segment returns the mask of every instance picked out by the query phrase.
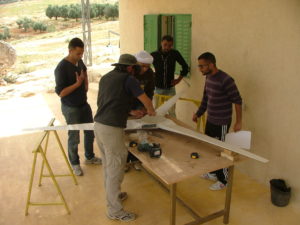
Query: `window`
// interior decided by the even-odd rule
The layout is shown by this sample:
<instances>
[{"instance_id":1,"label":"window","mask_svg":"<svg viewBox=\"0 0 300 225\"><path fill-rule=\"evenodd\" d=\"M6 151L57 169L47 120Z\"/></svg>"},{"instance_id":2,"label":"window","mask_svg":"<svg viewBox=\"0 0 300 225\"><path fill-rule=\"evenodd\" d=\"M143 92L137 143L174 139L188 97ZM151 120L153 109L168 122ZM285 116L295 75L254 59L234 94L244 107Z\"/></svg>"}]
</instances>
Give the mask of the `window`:
<instances>
[{"instance_id":1,"label":"window","mask_svg":"<svg viewBox=\"0 0 300 225\"><path fill-rule=\"evenodd\" d=\"M174 48L178 50L182 55L186 61L189 66L191 65L191 14L176 14L172 15L166 14L152 14L150 15L144 15L144 49L150 53L156 50L160 47L161 38L165 35L169 35L173 36L174 40ZM177 63L175 73L179 75L181 66Z\"/></svg>"}]
</instances>

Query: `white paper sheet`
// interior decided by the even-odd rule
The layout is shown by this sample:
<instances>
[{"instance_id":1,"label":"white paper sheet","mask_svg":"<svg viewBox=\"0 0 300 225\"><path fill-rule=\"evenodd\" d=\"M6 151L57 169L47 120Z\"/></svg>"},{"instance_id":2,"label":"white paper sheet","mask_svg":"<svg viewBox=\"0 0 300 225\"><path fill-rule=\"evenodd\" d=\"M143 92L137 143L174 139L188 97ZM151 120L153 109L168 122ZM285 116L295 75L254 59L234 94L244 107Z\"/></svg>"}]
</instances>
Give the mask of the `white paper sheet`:
<instances>
[{"instance_id":1,"label":"white paper sheet","mask_svg":"<svg viewBox=\"0 0 300 225\"><path fill-rule=\"evenodd\" d=\"M234 132L228 133L225 137L225 142L229 144L235 145L241 148L249 150L251 146L251 132L249 131L237 131L239 132Z\"/></svg>"}]
</instances>

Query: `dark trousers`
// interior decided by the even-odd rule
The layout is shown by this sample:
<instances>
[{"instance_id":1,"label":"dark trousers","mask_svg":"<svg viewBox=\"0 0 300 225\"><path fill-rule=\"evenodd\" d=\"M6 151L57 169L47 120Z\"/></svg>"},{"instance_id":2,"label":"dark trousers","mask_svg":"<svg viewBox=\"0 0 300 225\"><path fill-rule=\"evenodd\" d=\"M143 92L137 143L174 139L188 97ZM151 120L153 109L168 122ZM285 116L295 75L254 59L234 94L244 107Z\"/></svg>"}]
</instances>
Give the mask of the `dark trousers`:
<instances>
[{"instance_id":1,"label":"dark trousers","mask_svg":"<svg viewBox=\"0 0 300 225\"><path fill-rule=\"evenodd\" d=\"M208 121L207 120L205 130L205 134L209 136L217 139L223 141L225 141L225 135L228 133L231 123L230 123L226 125L217 125L213 124ZM223 168L212 172L210 173L216 174L217 177L219 181L226 185L227 183L228 174L228 170L227 168Z\"/></svg>"},{"instance_id":2,"label":"dark trousers","mask_svg":"<svg viewBox=\"0 0 300 225\"><path fill-rule=\"evenodd\" d=\"M127 162L127 163L131 162L135 162L139 161L137 157L135 157L132 153L128 151Z\"/></svg>"},{"instance_id":3,"label":"dark trousers","mask_svg":"<svg viewBox=\"0 0 300 225\"><path fill-rule=\"evenodd\" d=\"M87 102L84 106L78 107L71 107L64 104L62 104L61 108L67 124L69 124L92 123L93 121L92 111L90 106ZM69 160L72 165L76 165L80 164L78 152L78 145L80 142L79 130L69 130L68 133L68 154ZM94 131L89 130L85 130L84 133L84 143L85 155L86 159L90 159L94 157L93 145L94 139Z\"/></svg>"}]
</instances>

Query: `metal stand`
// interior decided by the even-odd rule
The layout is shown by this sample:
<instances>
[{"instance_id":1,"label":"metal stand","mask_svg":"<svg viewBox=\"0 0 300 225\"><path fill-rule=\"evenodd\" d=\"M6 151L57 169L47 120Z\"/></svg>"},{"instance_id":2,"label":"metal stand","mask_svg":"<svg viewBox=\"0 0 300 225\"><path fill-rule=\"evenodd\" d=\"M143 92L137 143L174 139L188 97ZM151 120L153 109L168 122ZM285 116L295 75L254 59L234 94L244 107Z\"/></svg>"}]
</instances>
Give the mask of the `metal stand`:
<instances>
[{"instance_id":1,"label":"metal stand","mask_svg":"<svg viewBox=\"0 0 300 225\"><path fill-rule=\"evenodd\" d=\"M33 161L32 170L30 178L29 187L27 198L25 213L25 215L28 215L29 206L39 206L60 205L64 205L68 214L70 214L70 211L61 190L56 179L56 177L70 176L72 177L75 184L76 185L78 184L75 176L72 171L72 169L69 163L66 155L63 148L60 140L56 131L55 130L53 131L45 131L33 152L34 154ZM52 180L56 188L61 200L61 202L31 202L31 194L32 190L33 182L36 166L37 157L38 153L40 153L43 160L42 163L39 179L38 186L41 186L43 177L50 177ZM50 133L51 132L53 132L55 136L61 151L64 159L67 165L68 169L70 173L68 174L58 175L54 175L54 174L48 160L46 155L47 151ZM49 175L44 175L44 169L45 165L49 173ZM53 124L55 119L53 119L49 122L48 126L53 126ZM45 145L44 149L43 150L42 144L45 138L46 138Z\"/></svg>"}]
</instances>

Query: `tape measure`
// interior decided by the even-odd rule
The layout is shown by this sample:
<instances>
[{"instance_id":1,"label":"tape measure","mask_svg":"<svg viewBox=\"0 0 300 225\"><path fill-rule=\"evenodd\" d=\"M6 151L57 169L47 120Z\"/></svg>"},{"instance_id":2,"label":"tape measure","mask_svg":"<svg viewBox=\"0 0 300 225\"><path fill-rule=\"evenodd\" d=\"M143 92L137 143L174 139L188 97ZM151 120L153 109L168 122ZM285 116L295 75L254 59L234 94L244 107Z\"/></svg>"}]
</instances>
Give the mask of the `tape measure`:
<instances>
[{"instance_id":1,"label":"tape measure","mask_svg":"<svg viewBox=\"0 0 300 225\"><path fill-rule=\"evenodd\" d=\"M197 152L193 152L192 154L191 152L191 157L192 159L196 159L199 158L199 154Z\"/></svg>"},{"instance_id":2,"label":"tape measure","mask_svg":"<svg viewBox=\"0 0 300 225\"><path fill-rule=\"evenodd\" d=\"M129 144L129 147L136 147L137 146L137 142L133 141L132 140Z\"/></svg>"}]
</instances>

